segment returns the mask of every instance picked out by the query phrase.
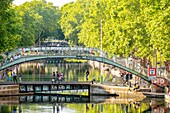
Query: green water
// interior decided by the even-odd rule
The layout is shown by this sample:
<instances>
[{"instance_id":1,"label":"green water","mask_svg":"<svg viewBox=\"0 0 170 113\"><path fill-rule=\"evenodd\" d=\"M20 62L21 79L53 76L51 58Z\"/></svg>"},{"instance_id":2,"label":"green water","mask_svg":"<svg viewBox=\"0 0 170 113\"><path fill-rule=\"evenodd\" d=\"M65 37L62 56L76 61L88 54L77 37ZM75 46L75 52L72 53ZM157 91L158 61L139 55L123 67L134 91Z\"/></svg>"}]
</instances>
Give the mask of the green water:
<instances>
[{"instance_id":1,"label":"green water","mask_svg":"<svg viewBox=\"0 0 170 113\"><path fill-rule=\"evenodd\" d=\"M19 66L18 69L14 69L14 71L16 70L23 73L22 80L25 81L51 81L52 75L52 73L57 71L64 74L65 80L66 81L70 82L71 81L86 81L86 79L85 74L86 70L90 70L89 80L92 80L92 77L95 76L98 81L99 70L95 69L94 69L89 65L86 63L49 63L49 61L34 61L36 62L26 63L25 63Z\"/></svg>"},{"instance_id":2,"label":"green water","mask_svg":"<svg viewBox=\"0 0 170 113\"><path fill-rule=\"evenodd\" d=\"M168 107L169 105L162 99L147 98L141 102L135 102L137 103L132 102L124 103L117 101L109 102L111 101L104 100L101 102L99 97L94 100L87 103L83 103L79 102L75 103L52 103L48 102L44 103L37 103L31 102L23 103L19 103L19 99L11 100L12 102L8 103L3 101L2 97L0 97L1 104L0 107L0 113L170 113L170 109ZM100 71L91 67L86 63L57 63L61 61L59 61L56 63L47 63L47 61L34 61L36 62L25 63L18 66L18 69L14 68L13 71L23 72L22 80L25 81L51 81L52 76L52 72L54 72L58 71L59 73L63 73L65 76L65 81L84 81L86 80L85 73L87 69L90 70L89 80L93 80L92 79L95 75L98 82L99 80ZM8 102L11 99L7 99Z\"/></svg>"},{"instance_id":3,"label":"green water","mask_svg":"<svg viewBox=\"0 0 170 113\"><path fill-rule=\"evenodd\" d=\"M71 103L38 103L40 104L34 103L21 104L11 105L1 105L0 111L2 112L0 113L170 113L170 112L166 106L166 103L163 102L163 100L149 99L147 99L147 101L140 102L139 105L139 106L133 103L129 104L124 104L100 103L75 103L77 104ZM154 104L152 107L150 105L152 100L153 101L154 101L155 106Z\"/></svg>"}]
</instances>

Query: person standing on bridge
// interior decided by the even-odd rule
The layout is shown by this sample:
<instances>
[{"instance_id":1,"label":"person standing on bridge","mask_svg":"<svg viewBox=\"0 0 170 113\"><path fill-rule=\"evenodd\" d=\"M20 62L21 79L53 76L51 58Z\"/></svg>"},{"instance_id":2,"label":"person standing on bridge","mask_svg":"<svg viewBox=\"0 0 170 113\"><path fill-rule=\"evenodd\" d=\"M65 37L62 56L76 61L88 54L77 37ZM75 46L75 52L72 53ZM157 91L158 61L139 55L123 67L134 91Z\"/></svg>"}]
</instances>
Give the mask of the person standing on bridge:
<instances>
[{"instance_id":1,"label":"person standing on bridge","mask_svg":"<svg viewBox=\"0 0 170 113\"><path fill-rule=\"evenodd\" d=\"M86 81L88 81L89 71L87 69L86 74Z\"/></svg>"}]
</instances>

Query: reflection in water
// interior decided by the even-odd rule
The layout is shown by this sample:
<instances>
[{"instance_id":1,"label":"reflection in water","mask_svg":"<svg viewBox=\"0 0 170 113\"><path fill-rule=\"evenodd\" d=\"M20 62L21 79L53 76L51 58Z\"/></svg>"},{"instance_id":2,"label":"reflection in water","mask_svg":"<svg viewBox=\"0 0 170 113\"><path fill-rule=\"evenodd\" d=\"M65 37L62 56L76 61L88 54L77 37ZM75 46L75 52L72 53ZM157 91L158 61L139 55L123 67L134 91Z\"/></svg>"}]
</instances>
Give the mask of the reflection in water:
<instances>
[{"instance_id":1,"label":"reflection in water","mask_svg":"<svg viewBox=\"0 0 170 113\"><path fill-rule=\"evenodd\" d=\"M10 97L0 97L0 102L1 106L0 111L3 113L167 113L169 112L168 105L168 103L166 107L165 104L164 99L156 99L152 98L150 99L146 99L141 102L129 102L127 103L126 99L120 99L121 101L114 102L108 101L107 103L108 98L103 98L103 101L99 100L95 97L90 97L90 102L85 99L89 98L89 97L85 98L84 99L80 96L78 101L74 101L74 99L76 100L79 98L74 98L74 96L69 96L64 95L64 99L62 95L56 95L55 101L51 101L51 97L49 96L37 95L33 96L25 96L16 97L18 96ZM69 102L65 100L67 98L71 98ZM110 98L116 98L114 97L107 97ZM101 98L100 95L98 98ZM96 98L95 99L95 100L92 99ZM62 101L59 100L62 99Z\"/></svg>"},{"instance_id":2,"label":"reflection in water","mask_svg":"<svg viewBox=\"0 0 170 113\"><path fill-rule=\"evenodd\" d=\"M86 106L86 112L88 112L89 108L87 103Z\"/></svg>"},{"instance_id":3,"label":"reflection in water","mask_svg":"<svg viewBox=\"0 0 170 113\"><path fill-rule=\"evenodd\" d=\"M126 101L129 99L125 99L125 101L122 101L122 99L112 99L115 101L111 101L106 97L91 97L90 103L87 98L83 98L85 99L84 103L80 103L82 98L62 98L64 97L59 98L43 97L39 96L35 97L34 96L31 96L27 97L9 97L11 98L0 97L0 102L1 106L0 109L0 113L167 113L170 111L168 107L169 106L167 103L165 107L165 103L163 99L146 99L141 102L134 102ZM52 63L54 64L47 63L43 61L34 61L36 62L29 63L25 63L20 65L18 71L23 73L22 80L25 81L31 80L32 81L47 81L51 80L52 76L52 72L56 72L57 71L61 73L62 72L65 76L67 81L85 81L85 70L90 70L90 72L89 79L92 80L93 75L100 75L98 70L97 69L93 70L90 67L87 63ZM17 101L15 100L21 100L26 101L26 103ZM98 79L97 76L96 79Z\"/></svg>"},{"instance_id":4,"label":"reflection in water","mask_svg":"<svg viewBox=\"0 0 170 113\"><path fill-rule=\"evenodd\" d=\"M36 62L24 63L20 65L18 71L23 73L22 80L25 81L30 81L28 80L35 81L51 81L52 79L52 72L54 72L58 71L61 75L62 72L65 78L65 81L85 81L85 70L90 70L91 72L90 71L91 76L89 76L90 81L92 79L92 75L99 75L99 70L95 69L96 70L92 70L92 68L86 63L63 63L65 62L59 63L47 63L47 61L34 61ZM15 71L16 69L12 70Z\"/></svg>"},{"instance_id":5,"label":"reflection in water","mask_svg":"<svg viewBox=\"0 0 170 113\"><path fill-rule=\"evenodd\" d=\"M9 113L168 113L169 112L167 108L166 107L161 105L156 107L157 108L150 109L150 106L148 106L148 101L144 102L139 103L142 105L137 105L136 103L130 104L115 104L109 103L111 104L99 103L52 103L54 104L48 103L41 103L37 104L35 103L10 105L9 104L6 108L6 105L1 105L1 111L4 111L4 109L8 109L9 110ZM8 113L8 112L1 112L4 113ZM157 102L158 104L160 103L158 102ZM10 109L11 108L13 109Z\"/></svg>"},{"instance_id":6,"label":"reflection in water","mask_svg":"<svg viewBox=\"0 0 170 113\"><path fill-rule=\"evenodd\" d=\"M12 106L12 113L16 113L17 111L17 106Z\"/></svg>"},{"instance_id":7,"label":"reflection in water","mask_svg":"<svg viewBox=\"0 0 170 113\"><path fill-rule=\"evenodd\" d=\"M21 103L20 105L19 103L19 113L22 113Z\"/></svg>"}]
</instances>

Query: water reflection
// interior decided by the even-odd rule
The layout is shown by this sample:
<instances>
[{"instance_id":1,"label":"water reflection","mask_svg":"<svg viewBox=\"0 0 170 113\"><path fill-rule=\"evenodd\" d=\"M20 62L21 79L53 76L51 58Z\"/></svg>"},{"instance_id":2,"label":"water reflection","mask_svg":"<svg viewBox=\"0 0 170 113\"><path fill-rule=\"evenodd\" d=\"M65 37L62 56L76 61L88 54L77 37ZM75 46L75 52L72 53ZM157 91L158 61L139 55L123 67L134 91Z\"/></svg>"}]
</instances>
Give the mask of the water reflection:
<instances>
[{"instance_id":1,"label":"water reflection","mask_svg":"<svg viewBox=\"0 0 170 113\"><path fill-rule=\"evenodd\" d=\"M148 99L148 98L142 101L138 102L137 100L128 98L130 99L123 99L112 97L93 97L87 98L79 97L73 96L75 97L64 96L66 97L60 96L54 97L44 96L45 97L39 96L30 96L20 97L14 96L16 97L0 97L0 113L170 113L170 105L169 103L165 103L164 99L153 99L155 98ZM66 81L84 81L86 80L85 75L85 70L89 68L90 72L89 79L92 80L93 75L100 75L98 70L96 69L93 70L87 63L51 63L47 63L47 61L36 61L34 62L21 64L19 67L18 71L23 73L23 76L22 80L25 81L50 81L52 77L52 72L54 72L58 71L63 73L66 77ZM99 81L97 77L95 78Z\"/></svg>"},{"instance_id":2,"label":"water reflection","mask_svg":"<svg viewBox=\"0 0 170 113\"><path fill-rule=\"evenodd\" d=\"M0 103L1 107L0 109L1 113L169 113L169 104L165 103L164 99L160 99L148 98L140 102L128 102L128 104L125 98L123 102L122 100L124 99L119 99L122 101L118 101L114 102L108 101L112 98L118 98L116 97L103 97L103 101L97 99L93 100L95 98L102 98L100 97L85 97L84 101L80 95L79 99L75 98L75 96L69 97L68 95L66 96L56 95L56 97L55 101L51 102L51 97L49 96L35 95L33 96L24 96L26 97L21 96L17 97L18 96L12 97L0 97ZM73 98L68 100L70 100L71 101L66 101L66 97L69 98ZM75 99L76 101L73 100Z\"/></svg>"},{"instance_id":3,"label":"water reflection","mask_svg":"<svg viewBox=\"0 0 170 113\"><path fill-rule=\"evenodd\" d=\"M47 94L49 95L37 95L21 96L17 98L19 98L18 102L19 100L19 103L89 103L90 101L90 96L77 95L63 94L53 95L49 94L51 95Z\"/></svg>"},{"instance_id":4,"label":"water reflection","mask_svg":"<svg viewBox=\"0 0 170 113\"><path fill-rule=\"evenodd\" d=\"M22 80L25 81L51 81L52 79L52 73L58 71L59 73L63 73L65 78L65 81L85 81L85 71L88 70L86 69L91 70L90 73L91 76L89 76L90 78L89 77L90 81L92 79L92 75L99 75L99 70L95 69L94 70L86 63L68 63L64 62L56 63L47 63L47 61L36 61L34 62L24 63L20 65L19 65L18 69L14 68L13 71L17 71L16 70L23 73Z\"/></svg>"}]
</instances>

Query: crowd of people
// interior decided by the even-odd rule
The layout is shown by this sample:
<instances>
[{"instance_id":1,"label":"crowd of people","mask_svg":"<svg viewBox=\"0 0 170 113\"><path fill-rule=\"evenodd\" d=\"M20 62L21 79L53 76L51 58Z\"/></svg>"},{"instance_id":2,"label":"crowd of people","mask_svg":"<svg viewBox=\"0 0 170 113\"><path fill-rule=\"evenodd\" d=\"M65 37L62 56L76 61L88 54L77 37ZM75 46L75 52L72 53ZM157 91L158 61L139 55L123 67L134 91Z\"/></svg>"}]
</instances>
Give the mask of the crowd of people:
<instances>
[{"instance_id":1,"label":"crowd of people","mask_svg":"<svg viewBox=\"0 0 170 113\"><path fill-rule=\"evenodd\" d=\"M123 85L125 85L125 84L130 86L131 88L131 81L129 81L133 79L133 78L132 74L128 72L122 72L121 75L121 77Z\"/></svg>"},{"instance_id":2,"label":"crowd of people","mask_svg":"<svg viewBox=\"0 0 170 113\"><path fill-rule=\"evenodd\" d=\"M16 84L23 82L22 81L22 72L17 72L17 73L14 71L10 70L6 70L6 72L2 74L1 80L2 79L3 79L7 81L13 81L15 85ZM19 78L19 82L18 80Z\"/></svg>"},{"instance_id":3,"label":"crowd of people","mask_svg":"<svg viewBox=\"0 0 170 113\"><path fill-rule=\"evenodd\" d=\"M121 72L123 73L119 73L121 74L121 78L123 85L129 85L127 86L132 87L132 83L131 80L133 79L133 75L131 73L127 72ZM134 85L133 86L133 91L135 91L139 89L140 87L139 83L135 81Z\"/></svg>"},{"instance_id":4,"label":"crowd of people","mask_svg":"<svg viewBox=\"0 0 170 113\"><path fill-rule=\"evenodd\" d=\"M60 82L58 81L64 81L65 78L63 73L59 73L57 70L56 73L54 71L52 75L53 76L52 81L52 83L56 83L56 81Z\"/></svg>"}]
</instances>

